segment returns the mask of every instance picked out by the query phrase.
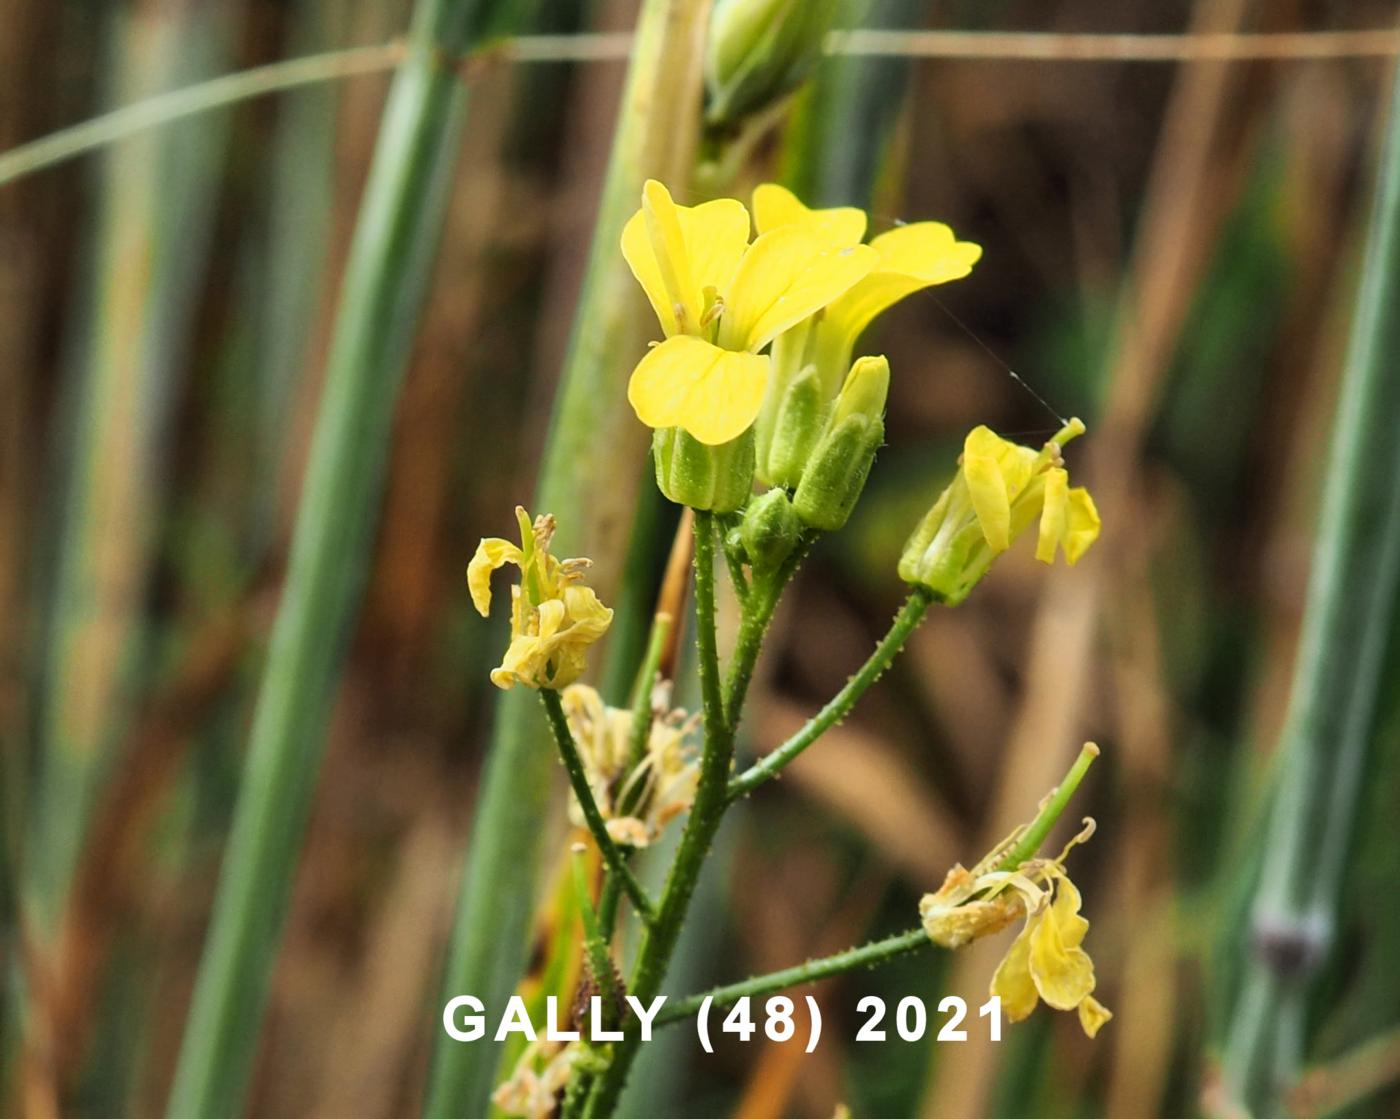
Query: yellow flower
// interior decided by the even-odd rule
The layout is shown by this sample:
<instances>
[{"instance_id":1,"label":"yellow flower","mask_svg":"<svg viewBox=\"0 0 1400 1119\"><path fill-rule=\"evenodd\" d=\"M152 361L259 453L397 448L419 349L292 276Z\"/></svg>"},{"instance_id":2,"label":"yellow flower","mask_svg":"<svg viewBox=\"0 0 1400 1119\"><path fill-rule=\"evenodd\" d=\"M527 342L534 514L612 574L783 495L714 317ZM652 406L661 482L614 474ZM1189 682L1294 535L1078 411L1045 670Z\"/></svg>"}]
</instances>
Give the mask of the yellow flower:
<instances>
[{"instance_id":1,"label":"yellow flower","mask_svg":"<svg viewBox=\"0 0 1400 1119\"><path fill-rule=\"evenodd\" d=\"M926 587L945 603L959 603L991 565L1034 520L1039 520L1036 559L1050 565L1059 549L1073 566L1096 540L1102 525L1093 499L1084 487L1070 488L1061 456L1062 446L1085 431L1083 423L1074 418L1039 451L1003 439L982 425L967 435L958 473L906 543L899 565L900 577L911 584Z\"/></svg>"},{"instance_id":2,"label":"yellow flower","mask_svg":"<svg viewBox=\"0 0 1400 1119\"><path fill-rule=\"evenodd\" d=\"M1027 1018L1040 1000L1057 1010L1077 1010L1082 1028L1092 1038L1112 1016L1111 1012L1091 996L1096 983L1093 962L1081 946L1090 922L1080 914L1081 894L1061 868L1053 864L1047 870L1048 887L994 974L989 993L1001 998L1003 1010L1011 1022Z\"/></svg>"},{"instance_id":3,"label":"yellow flower","mask_svg":"<svg viewBox=\"0 0 1400 1119\"><path fill-rule=\"evenodd\" d=\"M971 872L956 864L948 873L940 890L921 899L920 914L926 934L938 945L952 949L998 931L1023 916L1026 922L995 972L990 989L1011 1022L1023 1020L1041 1000L1057 1010L1077 1010L1083 1031L1092 1038L1113 1014L1091 996L1096 984L1093 962L1081 946L1090 924L1080 913L1082 897L1063 867L1068 851L1093 834L1093 820L1086 820L1086 826L1055 859L1029 859L1010 871L998 868L1025 829L1019 829L980 861Z\"/></svg>"},{"instance_id":4,"label":"yellow flower","mask_svg":"<svg viewBox=\"0 0 1400 1119\"><path fill-rule=\"evenodd\" d=\"M878 259L866 275L775 347L775 358L781 348L802 350L801 365L813 362L823 371L832 393L849 364L856 339L878 315L916 291L966 277L983 254L980 245L958 241L951 228L942 223L925 221L902 225L872 238L869 245ZM858 208L810 209L785 188L771 183L758 186L753 197L755 223L761 235L780 228L803 227L829 244L842 249L860 243L866 231L867 215Z\"/></svg>"},{"instance_id":5,"label":"yellow flower","mask_svg":"<svg viewBox=\"0 0 1400 1119\"><path fill-rule=\"evenodd\" d=\"M597 691L586 685L576 684L564 690L561 700L596 802L613 840L639 849L656 840L668 822L689 809L694 799L699 777L699 756L690 739L699 721L680 711L669 711L652 720L644 757L629 774L632 725L632 712L607 706ZM571 816L580 827L584 821L576 803L571 803Z\"/></svg>"},{"instance_id":6,"label":"yellow flower","mask_svg":"<svg viewBox=\"0 0 1400 1119\"><path fill-rule=\"evenodd\" d=\"M490 574L508 563L521 568L521 585L512 586L512 638L501 665L490 674L493 683L506 690L518 682L532 688L560 689L580 678L586 668L586 649L606 632L614 615L581 580L591 561L584 559L558 560L547 551L556 525L551 515L538 516L532 524L524 508L515 508L522 540L521 547L498 537L482 539L468 567L468 584L474 606L485 617L491 603Z\"/></svg>"},{"instance_id":7,"label":"yellow flower","mask_svg":"<svg viewBox=\"0 0 1400 1119\"><path fill-rule=\"evenodd\" d=\"M677 206L663 184L650 179L644 187L642 208L628 221L622 236L622 253L651 302L666 338L641 360L629 381L628 398L640 420L652 428L680 427L702 443L714 446L741 436L758 414L768 381L769 359L758 354L774 337L836 299L869 272L877 259L873 250L860 245L838 246L801 225L772 230L749 242L749 213L738 200L722 199L691 207Z\"/></svg>"}]
</instances>

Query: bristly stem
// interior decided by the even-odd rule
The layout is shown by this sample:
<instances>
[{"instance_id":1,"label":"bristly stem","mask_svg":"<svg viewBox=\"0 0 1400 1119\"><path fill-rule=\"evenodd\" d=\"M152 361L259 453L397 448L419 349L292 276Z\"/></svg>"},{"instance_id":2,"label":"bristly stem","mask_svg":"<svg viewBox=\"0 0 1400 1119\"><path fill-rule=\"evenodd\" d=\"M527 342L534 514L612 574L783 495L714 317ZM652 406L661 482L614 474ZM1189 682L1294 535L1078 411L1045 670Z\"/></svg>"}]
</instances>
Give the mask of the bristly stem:
<instances>
[{"instance_id":1,"label":"bristly stem","mask_svg":"<svg viewBox=\"0 0 1400 1119\"><path fill-rule=\"evenodd\" d=\"M716 525L713 513L695 512L695 603L698 655L704 722L704 746L696 797L671 868L654 923L645 930L629 986L629 992L646 1001L655 995L661 987L702 867L728 802L726 788L734 747L734 719L726 713L725 696L720 677L716 627L715 580ZM599 1119L612 1114L624 1086L639 1043L635 1033L616 1046L611 1066L599 1076L592 1090L585 1113L590 1119ZM750 679L758 649L757 640L736 646L730 682ZM757 610L770 617L781 589L776 578L765 589L760 603L751 598L746 614ZM789 575L796 567L795 561L783 570ZM742 686L730 695L743 696Z\"/></svg>"},{"instance_id":2,"label":"bristly stem","mask_svg":"<svg viewBox=\"0 0 1400 1119\"><path fill-rule=\"evenodd\" d=\"M561 702L560 693L552 689L540 689L540 696L548 717L564 767L589 829L599 847L611 875L617 879L644 921L650 923L656 918L653 903L628 866L624 855L609 833L588 781L586 772Z\"/></svg>"},{"instance_id":3,"label":"bristly stem","mask_svg":"<svg viewBox=\"0 0 1400 1119\"><path fill-rule=\"evenodd\" d=\"M889 666L923 618L933 601L930 593L920 588L912 592L893 621L890 629L863 666L829 702L793 736L729 783L727 797L731 801L744 795L774 776L822 735L846 716L859 699Z\"/></svg>"},{"instance_id":4,"label":"bristly stem","mask_svg":"<svg viewBox=\"0 0 1400 1119\"><path fill-rule=\"evenodd\" d=\"M912 953L937 947L920 926L894 936L789 968L717 988L668 1003L658 1014L657 1025L667 1024L694 1015L708 997L717 1008L727 1006L745 997L759 996L864 968L869 968Z\"/></svg>"}]
</instances>

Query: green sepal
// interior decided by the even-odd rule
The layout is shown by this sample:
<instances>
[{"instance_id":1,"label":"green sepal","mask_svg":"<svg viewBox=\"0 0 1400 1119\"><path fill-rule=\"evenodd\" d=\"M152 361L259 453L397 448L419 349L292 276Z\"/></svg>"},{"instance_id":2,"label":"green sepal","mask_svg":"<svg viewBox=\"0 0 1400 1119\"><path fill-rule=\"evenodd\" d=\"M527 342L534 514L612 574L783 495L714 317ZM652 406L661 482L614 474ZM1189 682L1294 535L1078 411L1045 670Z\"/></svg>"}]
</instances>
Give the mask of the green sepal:
<instances>
[{"instance_id":1,"label":"green sepal","mask_svg":"<svg viewBox=\"0 0 1400 1119\"><path fill-rule=\"evenodd\" d=\"M655 472L659 489L670 500L700 510L718 513L731 512L741 508L752 492L755 453L752 427L733 441L716 446L704 445L680 427L655 430L653 444Z\"/></svg>"},{"instance_id":2,"label":"green sepal","mask_svg":"<svg viewBox=\"0 0 1400 1119\"><path fill-rule=\"evenodd\" d=\"M884 426L882 420L857 413L848 416L833 426L817 446L793 498L793 507L804 525L823 531L835 531L844 526L864 487L876 453L884 440Z\"/></svg>"}]
</instances>

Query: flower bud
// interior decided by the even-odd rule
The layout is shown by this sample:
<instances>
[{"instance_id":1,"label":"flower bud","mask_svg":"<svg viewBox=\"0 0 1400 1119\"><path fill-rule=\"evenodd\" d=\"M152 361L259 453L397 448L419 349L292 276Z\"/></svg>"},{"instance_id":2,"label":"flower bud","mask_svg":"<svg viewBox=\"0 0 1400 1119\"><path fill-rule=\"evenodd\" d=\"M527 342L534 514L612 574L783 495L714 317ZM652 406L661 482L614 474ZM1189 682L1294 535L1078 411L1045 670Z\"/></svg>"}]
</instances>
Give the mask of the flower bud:
<instances>
[{"instance_id":1,"label":"flower bud","mask_svg":"<svg viewBox=\"0 0 1400 1119\"><path fill-rule=\"evenodd\" d=\"M794 509L805 525L825 531L838 530L846 522L863 489L875 455L884 440L883 414L889 387L889 367L885 357L863 357L853 365L838 396L824 434L812 454L793 498Z\"/></svg>"},{"instance_id":2,"label":"flower bud","mask_svg":"<svg viewBox=\"0 0 1400 1119\"><path fill-rule=\"evenodd\" d=\"M795 88L819 59L825 35L831 28L839 7L839 0L717 0L710 20L705 67L708 94L706 116L710 124L731 124L762 110Z\"/></svg>"},{"instance_id":3,"label":"flower bud","mask_svg":"<svg viewBox=\"0 0 1400 1119\"><path fill-rule=\"evenodd\" d=\"M778 390L771 421L759 433L758 472L762 480L771 485L789 488L796 487L823 431L823 417L827 404L817 367L809 364L785 386Z\"/></svg>"},{"instance_id":4,"label":"flower bud","mask_svg":"<svg viewBox=\"0 0 1400 1119\"><path fill-rule=\"evenodd\" d=\"M802 527L785 490L776 487L750 502L738 529L739 542L750 564L758 571L771 570L777 567L791 554L802 533Z\"/></svg>"},{"instance_id":5,"label":"flower bud","mask_svg":"<svg viewBox=\"0 0 1400 1119\"><path fill-rule=\"evenodd\" d=\"M680 428L662 428L654 432L653 453L657 484L662 493L672 501L700 510L723 513L740 509L751 494L754 471L754 437L751 429L730 442L713 446L703 444Z\"/></svg>"}]
</instances>

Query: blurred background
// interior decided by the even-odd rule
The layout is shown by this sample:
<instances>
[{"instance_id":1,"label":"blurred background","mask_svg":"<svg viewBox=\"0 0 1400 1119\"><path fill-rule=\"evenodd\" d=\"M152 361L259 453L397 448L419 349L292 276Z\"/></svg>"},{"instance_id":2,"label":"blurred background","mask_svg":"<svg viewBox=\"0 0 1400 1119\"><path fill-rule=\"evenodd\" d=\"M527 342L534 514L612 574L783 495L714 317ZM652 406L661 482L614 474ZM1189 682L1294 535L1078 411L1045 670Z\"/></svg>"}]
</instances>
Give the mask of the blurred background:
<instances>
[{"instance_id":1,"label":"blurred background","mask_svg":"<svg viewBox=\"0 0 1400 1119\"><path fill-rule=\"evenodd\" d=\"M648 1047L628 1104L633 1115L828 1116L841 1100L858 1116L1186 1116L1209 1103L1273 749L1283 724L1327 444L1387 100L1390 60L1372 54L1248 61L1029 59L991 44L977 57L829 56L757 143L732 193L778 178L813 204L867 205L876 232L903 220L942 219L986 250L972 277L902 303L868 341L894 366L887 444L851 526L819 546L783 605L756 687L744 751L776 745L855 671L904 595L894 570L902 540L950 475L966 429L979 422L1034 445L1074 414L1090 424L1069 465L1097 494L1106 534L1081 566L1046 570L1017 548L958 610L937 610L855 715L730 818L672 981L686 991L796 962L911 925L918 897L1027 817L1087 737L1105 751L1076 807L1099 818L1099 836L1075 853L1103 999L1118 1017L1091 1043L1070 1016L1040 1011L1001 1042L852 1044L861 994L982 997L1003 942L916 958L818 987L827 1022L818 1052L758 1040L705 1058L684 1029ZM149 129L0 184L0 698L5 827L3 1100L12 1115L156 1115L164 1108L239 782L257 680L282 580L341 274L407 2L328 0L0 0L0 153L119 106L233 71L364 44L363 68ZM495 695L487 680L504 628L471 612L463 572L479 536L512 534L512 508L532 492L598 199L626 59L617 49L546 61L497 57L463 69L472 104L421 325L398 400L382 501L260 1038L247 1115L342 1117L416 1115L439 1022L441 973ZM1380 1117L1400 1110L1399 675L1392 671L1346 875L1340 945L1310 1010L1310 1069L1296 1114ZM1078 33L1393 30L1396 5L1375 0L1058 0L1052 4L875 0L860 17L872 28L1039 32L1043 51ZM635 0L548 0L533 30L563 35L631 29ZM568 849L562 809L544 823L551 866ZM643 459L618 456L617 489L633 492ZM651 529L665 545L675 518L664 510Z\"/></svg>"}]
</instances>

